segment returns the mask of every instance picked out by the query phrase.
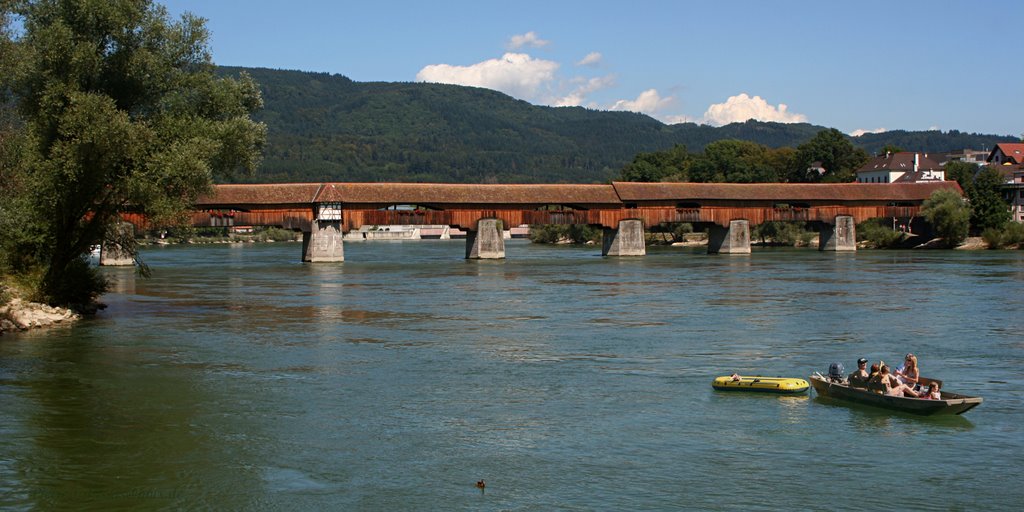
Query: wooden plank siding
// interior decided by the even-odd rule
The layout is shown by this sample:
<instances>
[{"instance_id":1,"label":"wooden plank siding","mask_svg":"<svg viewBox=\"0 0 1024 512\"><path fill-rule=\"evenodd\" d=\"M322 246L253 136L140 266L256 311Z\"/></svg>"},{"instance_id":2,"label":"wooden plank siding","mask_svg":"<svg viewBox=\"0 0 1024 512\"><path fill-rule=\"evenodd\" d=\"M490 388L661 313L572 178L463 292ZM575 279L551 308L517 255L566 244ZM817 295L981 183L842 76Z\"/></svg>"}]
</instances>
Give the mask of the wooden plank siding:
<instances>
[{"instance_id":1,"label":"wooden plank siding","mask_svg":"<svg viewBox=\"0 0 1024 512\"><path fill-rule=\"evenodd\" d=\"M918 216L922 202L935 190L950 189L963 193L955 182L920 184L742 184L636 183L616 182L610 185L490 185L377 183L367 184L331 183L235 185L216 185L212 194L198 199L190 221L195 227L235 225L274 226L303 231L311 230L317 205L327 202L341 205L343 232L375 225L447 225L474 231L480 218L498 218L509 228L524 224L584 224L616 229L622 220L639 219L648 227L666 223L711 223L726 227L731 220L744 219L755 225L768 221L785 221L833 223L837 215L849 215L858 223L871 218L907 218ZM123 218L141 228L148 228L144 216L126 213ZM416 205L426 209L405 210L387 209L397 205Z\"/></svg>"}]
</instances>

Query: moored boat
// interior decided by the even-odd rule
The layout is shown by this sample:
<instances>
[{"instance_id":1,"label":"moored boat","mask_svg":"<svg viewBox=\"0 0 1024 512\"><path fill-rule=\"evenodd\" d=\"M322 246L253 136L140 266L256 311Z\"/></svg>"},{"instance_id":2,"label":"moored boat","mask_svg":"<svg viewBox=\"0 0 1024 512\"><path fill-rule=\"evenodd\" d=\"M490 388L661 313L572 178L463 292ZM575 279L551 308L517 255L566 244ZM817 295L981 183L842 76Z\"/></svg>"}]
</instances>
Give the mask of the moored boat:
<instances>
[{"instance_id":1,"label":"moored boat","mask_svg":"<svg viewBox=\"0 0 1024 512\"><path fill-rule=\"evenodd\" d=\"M712 385L716 390L729 391L746 391L790 394L807 392L809 386L808 382L803 379L795 378L752 376L747 376L735 378L731 376L722 376L714 379Z\"/></svg>"},{"instance_id":2,"label":"moored boat","mask_svg":"<svg viewBox=\"0 0 1024 512\"><path fill-rule=\"evenodd\" d=\"M816 374L810 376L809 381L819 396L885 408L920 415L957 415L962 414L979 405L983 402L983 398L964 395L947 391L943 388L941 392L941 399L931 399L891 396L882 394L863 388L851 387L844 381L838 381ZM934 380L922 378L923 382L929 382Z\"/></svg>"}]
</instances>

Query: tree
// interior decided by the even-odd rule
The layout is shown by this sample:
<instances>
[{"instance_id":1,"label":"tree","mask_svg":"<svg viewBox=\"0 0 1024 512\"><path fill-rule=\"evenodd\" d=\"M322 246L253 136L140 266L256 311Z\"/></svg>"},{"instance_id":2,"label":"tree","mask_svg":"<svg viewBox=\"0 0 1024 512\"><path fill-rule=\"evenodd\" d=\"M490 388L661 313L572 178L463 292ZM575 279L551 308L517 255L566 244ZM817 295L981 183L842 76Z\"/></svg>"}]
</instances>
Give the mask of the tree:
<instances>
[{"instance_id":1,"label":"tree","mask_svg":"<svg viewBox=\"0 0 1024 512\"><path fill-rule=\"evenodd\" d=\"M878 154L883 155L899 153L904 151L904 149L892 143L886 143L880 150Z\"/></svg>"},{"instance_id":2,"label":"tree","mask_svg":"<svg viewBox=\"0 0 1024 512\"><path fill-rule=\"evenodd\" d=\"M791 173L791 181L800 182L852 182L855 177L854 172L868 161L868 155L864 150L853 146L849 139L841 132L832 128L817 133L812 139L798 147L794 167ZM820 161L826 172L823 176L808 172L811 162Z\"/></svg>"},{"instance_id":3,"label":"tree","mask_svg":"<svg viewBox=\"0 0 1024 512\"><path fill-rule=\"evenodd\" d=\"M780 180L775 170L770 164L768 157L770 150L765 146L753 142L731 139L715 141L707 145L702 155L697 157L691 169L691 178L697 182L722 182L739 183L776 182Z\"/></svg>"},{"instance_id":4,"label":"tree","mask_svg":"<svg viewBox=\"0 0 1024 512\"><path fill-rule=\"evenodd\" d=\"M265 136L265 127L248 117L263 105L256 83L243 74L238 79L216 77L207 44L208 35L203 20L186 13L179 21L171 21L165 9L149 0L20 0L12 10L23 20L23 30L16 35L6 32L3 44L15 47L19 55L13 66L11 89L25 127L26 140L18 159L32 198L20 193L23 234L9 251L16 251L22 272L39 274L38 298L54 304L89 304L106 287L101 277L83 262L82 256L95 244L112 241L132 249L133 237L115 229L122 213L136 212L159 224L181 220L197 196L210 188L214 177L256 168Z\"/></svg>"},{"instance_id":5,"label":"tree","mask_svg":"<svg viewBox=\"0 0 1024 512\"><path fill-rule=\"evenodd\" d=\"M939 237L943 239L949 247L955 247L964 241L968 234L970 215L970 209L961 196L955 190L943 189L933 193L923 204L921 213L929 222Z\"/></svg>"},{"instance_id":6,"label":"tree","mask_svg":"<svg viewBox=\"0 0 1024 512\"><path fill-rule=\"evenodd\" d=\"M1006 181L1004 174L999 168L985 166L975 174L973 184L968 195L971 209L971 224L974 231L979 233L989 228L1001 229L1010 221L1011 215L1009 206L1003 198L1002 188Z\"/></svg>"},{"instance_id":7,"label":"tree","mask_svg":"<svg viewBox=\"0 0 1024 512\"><path fill-rule=\"evenodd\" d=\"M1003 200L1002 189L1006 179L1002 171L996 167L979 167L975 164L964 162L951 162L946 165L945 170L947 178L957 181L963 190L968 200L971 210L971 224L972 232L979 233L989 228L1000 229L1011 219L1011 215L1008 204Z\"/></svg>"},{"instance_id":8,"label":"tree","mask_svg":"<svg viewBox=\"0 0 1024 512\"><path fill-rule=\"evenodd\" d=\"M667 151L647 153L640 153L635 156L632 162L623 167L620 176L623 181L644 182L677 181L688 181L691 162L691 157L685 145L677 144Z\"/></svg>"}]
</instances>

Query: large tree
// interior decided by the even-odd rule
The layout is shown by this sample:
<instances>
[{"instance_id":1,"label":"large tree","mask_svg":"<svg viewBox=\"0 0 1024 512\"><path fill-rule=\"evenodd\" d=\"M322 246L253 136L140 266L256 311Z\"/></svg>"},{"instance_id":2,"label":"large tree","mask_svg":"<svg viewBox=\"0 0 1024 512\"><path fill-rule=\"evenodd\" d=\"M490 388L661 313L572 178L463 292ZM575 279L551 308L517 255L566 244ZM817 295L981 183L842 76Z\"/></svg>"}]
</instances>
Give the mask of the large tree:
<instances>
[{"instance_id":1,"label":"large tree","mask_svg":"<svg viewBox=\"0 0 1024 512\"><path fill-rule=\"evenodd\" d=\"M980 167L972 163L962 162L949 162L945 167L947 178L958 182L966 195L971 209L971 226L973 232L979 233L989 228L999 229L1004 227L1011 217L1009 206L1003 198L1002 188L1006 181L1006 176L1000 168L988 166Z\"/></svg>"},{"instance_id":2,"label":"large tree","mask_svg":"<svg viewBox=\"0 0 1024 512\"><path fill-rule=\"evenodd\" d=\"M209 190L215 175L256 168L265 136L265 127L249 118L263 104L256 84L244 74L237 79L216 77L208 46L204 20L187 14L172 21L164 8L146 0L9 0L3 4L21 18L22 31L5 33L3 45L12 45L19 56L11 66L10 86L24 124L25 142L19 150L18 166L28 187L21 191L17 243L6 248L17 253L18 272L38 274L39 298L55 304L88 304L105 286L96 272L83 263L82 255L101 241L133 248L131 235L115 228L124 212L136 212L159 224L181 219L199 193Z\"/></svg>"},{"instance_id":3,"label":"large tree","mask_svg":"<svg viewBox=\"0 0 1024 512\"><path fill-rule=\"evenodd\" d=\"M795 166L790 177L790 181L803 182L809 181L838 182L850 182L854 180L856 170L867 162L868 156L864 150L853 146L849 139L841 132L832 128L817 133L812 139L798 147L795 159ZM816 172L808 172L810 165L819 160L826 171L824 175L820 175Z\"/></svg>"},{"instance_id":4,"label":"large tree","mask_svg":"<svg viewBox=\"0 0 1024 512\"><path fill-rule=\"evenodd\" d=\"M965 240L968 234L970 214L970 209L958 192L946 188L935 192L923 203L921 212L931 225L938 236L950 247L955 247Z\"/></svg>"},{"instance_id":5,"label":"large tree","mask_svg":"<svg viewBox=\"0 0 1024 512\"><path fill-rule=\"evenodd\" d=\"M702 155L697 158L692 167L691 173L693 181L702 182L722 182L739 183L780 182L777 170L773 168L768 156L773 152L765 146L752 142L733 139L714 141L707 145Z\"/></svg>"}]
</instances>

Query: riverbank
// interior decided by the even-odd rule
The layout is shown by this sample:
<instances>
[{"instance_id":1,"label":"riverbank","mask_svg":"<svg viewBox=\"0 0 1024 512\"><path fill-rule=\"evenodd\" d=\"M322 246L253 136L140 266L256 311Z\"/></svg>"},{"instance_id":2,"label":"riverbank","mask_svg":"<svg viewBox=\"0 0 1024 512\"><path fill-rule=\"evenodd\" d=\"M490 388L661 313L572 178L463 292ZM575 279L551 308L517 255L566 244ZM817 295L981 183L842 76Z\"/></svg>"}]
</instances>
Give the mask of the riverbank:
<instances>
[{"instance_id":1,"label":"riverbank","mask_svg":"<svg viewBox=\"0 0 1024 512\"><path fill-rule=\"evenodd\" d=\"M0 306L0 335L6 332L23 331L31 329L70 324L82 319L80 315L67 308L53 307L43 304L26 301L19 298L12 298L8 303Z\"/></svg>"}]
</instances>

